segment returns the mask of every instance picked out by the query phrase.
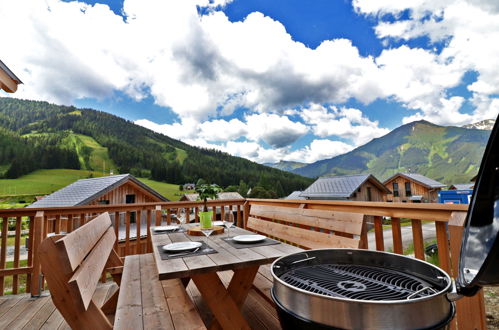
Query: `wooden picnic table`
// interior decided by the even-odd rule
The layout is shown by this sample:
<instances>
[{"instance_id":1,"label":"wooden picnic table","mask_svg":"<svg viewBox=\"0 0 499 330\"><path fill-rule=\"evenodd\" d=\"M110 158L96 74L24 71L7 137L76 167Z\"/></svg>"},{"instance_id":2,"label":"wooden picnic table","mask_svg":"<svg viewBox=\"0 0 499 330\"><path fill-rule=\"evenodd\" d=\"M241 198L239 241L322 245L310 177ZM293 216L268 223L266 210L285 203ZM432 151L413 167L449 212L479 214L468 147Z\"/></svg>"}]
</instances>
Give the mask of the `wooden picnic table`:
<instances>
[{"instance_id":1,"label":"wooden picnic table","mask_svg":"<svg viewBox=\"0 0 499 330\"><path fill-rule=\"evenodd\" d=\"M227 237L226 233L210 236L207 244L219 253L196 256L188 256L166 260L162 260L157 247L175 242L190 241L204 241L206 237L191 236L186 233L173 233L155 234L151 236L155 261L160 280L176 278L182 278L185 285L192 279L216 319L210 328L239 329L249 329L248 324L242 315L240 310L245 300L260 266L270 263L282 256L301 251L302 249L283 243L272 245L252 247L250 243L247 248L237 249L221 239ZM217 273L218 271L234 270L234 275L226 289ZM230 231L231 236L254 233L233 226Z\"/></svg>"}]
</instances>

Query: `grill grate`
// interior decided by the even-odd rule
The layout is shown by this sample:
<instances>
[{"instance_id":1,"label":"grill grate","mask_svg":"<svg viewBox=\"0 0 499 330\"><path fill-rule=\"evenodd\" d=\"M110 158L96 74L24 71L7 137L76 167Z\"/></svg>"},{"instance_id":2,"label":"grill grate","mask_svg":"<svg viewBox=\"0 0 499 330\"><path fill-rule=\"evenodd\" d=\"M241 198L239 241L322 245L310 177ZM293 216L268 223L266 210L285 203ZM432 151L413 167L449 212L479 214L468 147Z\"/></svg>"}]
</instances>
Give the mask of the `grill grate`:
<instances>
[{"instance_id":1,"label":"grill grate","mask_svg":"<svg viewBox=\"0 0 499 330\"><path fill-rule=\"evenodd\" d=\"M280 276L281 280L294 287L310 292L335 297L363 300L373 300L377 301L414 299L431 295L437 292L436 288L424 280L403 272L370 266L357 265L321 264L294 269L285 273Z\"/></svg>"}]
</instances>

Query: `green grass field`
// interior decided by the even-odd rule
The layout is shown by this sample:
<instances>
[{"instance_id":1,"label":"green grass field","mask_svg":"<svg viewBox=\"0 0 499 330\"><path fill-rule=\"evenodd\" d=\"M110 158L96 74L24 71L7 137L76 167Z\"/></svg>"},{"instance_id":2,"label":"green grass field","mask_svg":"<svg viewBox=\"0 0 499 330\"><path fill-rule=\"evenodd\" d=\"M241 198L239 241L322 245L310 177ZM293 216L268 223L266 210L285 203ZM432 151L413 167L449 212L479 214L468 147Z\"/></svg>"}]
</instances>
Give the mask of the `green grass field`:
<instances>
[{"instance_id":1,"label":"green grass field","mask_svg":"<svg viewBox=\"0 0 499 330\"><path fill-rule=\"evenodd\" d=\"M49 194L79 179L88 178L91 174L94 177L102 176L102 172L95 172L79 170L63 169L47 169L45 170L38 170L16 179L0 179L0 197L35 195L42 195Z\"/></svg>"},{"instance_id":2,"label":"green grass field","mask_svg":"<svg viewBox=\"0 0 499 330\"><path fill-rule=\"evenodd\" d=\"M82 169L107 172L108 173L110 169L114 169L116 172L116 166L113 161L109 158L108 149L102 146L91 137L79 134L70 134L65 142L74 147L77 151Z\"/></svg>"},{"instance_id":3,"label":"green grass field","mask_svg":"<svg viewBox=\"0 0 499 330\"><path fill-rule=\"evenodd\" d=\"M144 178L138 178L139 180L170 200L171 201L178 201L183 194L193 192L191 191L179 191L179 185L160 182Z\"/></svg>"},{"instance_id":4,"label":"green grass field","mask_svg":"<svg viewBox=\"0 0 499 330\"><path fill-rule=\"evenodd\" d=\"M91 176L96 177L102 176L102 172L94 172L81 170L61 169L49 169L45 170L38 170L17 179L0 179L0 208L8 208L23 207L26 205L18 202L18 200L23 199L30 199L37 195L44 195L49 194L66 186L77 180L87 178ZM178 201L184 192L179 192L179 186L175 184L170 184L151 180L144 178L140 178L141 181L172 201Z\"/></svg>"}]
</instances>

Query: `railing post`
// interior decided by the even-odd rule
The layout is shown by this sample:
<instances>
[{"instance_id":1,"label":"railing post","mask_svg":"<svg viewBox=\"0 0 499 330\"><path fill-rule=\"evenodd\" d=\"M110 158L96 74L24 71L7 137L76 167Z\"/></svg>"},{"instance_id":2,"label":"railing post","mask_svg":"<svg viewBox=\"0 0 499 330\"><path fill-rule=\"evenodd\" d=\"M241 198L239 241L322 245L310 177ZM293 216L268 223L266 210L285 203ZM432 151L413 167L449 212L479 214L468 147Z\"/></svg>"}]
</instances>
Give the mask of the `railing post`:
<instances>
[{"instance_id":1,"label":"railing post","mask_svg":"<svg viewBox=\"0 0 499 330\"><path fill-rule=\"evenodd\" d=\"M483 290L480 290L474 297L466 297L456 301L456 305L457 311L456 315L457 325L459 329L486 329L486 314L485 310ZM466 217L466 212L453 212L449 220L448 224L450 240L450 247L452 266L452 274L455 279L458 275L459 258Z\"/></svg>"},{"instance_id":2,"label":"railing post","mask_svg":"<svg viewBox=\"0 0 499 330\"><path fill-rule=\"evenodd\" d=\"M43 211L38 211L34 217L33 240L32 246L33 266L30 289L31 287L31 296L41 296L41 289L42 281L40 280L41 276L41 268L40 259L38 254L41 243L44 238L43 236L45 219Z\"/></svg>"},{"instance_id":3,"label":"railing post","mask_svg":"<svg viewBox=\"0 0 499 330\"><path fill-rule=\"evenodd\" d=\"M250 209L250 205L249 201L246 200L244 204L243 213L243 226L242 228L246 229L249 216Z\"/></svg>"},{"instance_id":4,"label":"railing post","mask_svg":"<svg viewBox=\"0 0 499 330\"><path fill-rule=\"evenodd\" d=\"M160 226L161 224L162 218L162 214L161 207L160 205L156 205L155 208L156 213L155 216L155 222L156 226Z\"/></svg>"}]
</instances>

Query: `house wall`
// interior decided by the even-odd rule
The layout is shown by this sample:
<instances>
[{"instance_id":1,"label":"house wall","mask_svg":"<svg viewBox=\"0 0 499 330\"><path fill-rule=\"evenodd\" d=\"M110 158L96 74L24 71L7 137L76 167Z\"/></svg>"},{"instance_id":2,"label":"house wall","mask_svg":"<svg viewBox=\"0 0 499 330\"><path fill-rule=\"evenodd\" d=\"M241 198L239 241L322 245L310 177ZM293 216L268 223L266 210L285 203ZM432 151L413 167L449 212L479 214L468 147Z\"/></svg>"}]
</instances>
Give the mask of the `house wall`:
<instances>
[{"instance_id":1,"label":"house wall","mask_svg":"<svg viewBox=\"0 0 499 330\"><path fill-rule=\"evenodd\" d=\"M110 205L115 204L126 204L126 195L135 195L135 203L162 202L159 198L145 190L141 187L130 181L129 181L124 184L114 189L90 202L88 205L99 205L103 201L108 200ZM125 214L121 213L119 217L120 221L119 220L120 225L125 225ZM141 223L145 223L147 215L142 211ZM135 212L133 212L131 217L131 221L135 223ZM114 222L114 214L112 214L111 217Z\"/></svg>"},{"instance_id":2,"label":"house wall","mask_svg":"<svg viewBox=\"0 0 499 330\"><path fill-rule=\"evenodd\" d=\"M388 202L406 202L408 203L412 202L409 197L419 195L423 196L421 202L426 203L438 203L438 193L441 189L440 188L434 189L429 189L414 181L404 177L398 176L391 180L384 185L393 193L393 183L398 183L399 190L399 196L394 198L393 194L388 194L386 198ZM411 186L411 196L410 196L406 196L405 185L406 182L410 182Z\"/></svg>"},{"instance_id":3,"label":"house wall","mask_svg":"<svg viewBox=\"0 0 499 330\"><path fill-rule=\"evenodd\" d=\"M350 197L348 200L357 201L368 201L382 202L384 201L386 197L386 193L382 191L376 186L370 182L368 181L361 185L357 191L355 192L355 196ZM368 188L370 188L371 192L371 198L369 201L368 195Z\"/></svg>"},{"instance_id":4,"label":"house wall","mask_svg":"<svg viewBox=\"0 0 499 330\"><path fill-rule=\"evenodd\" d=\"M160 202L158 201L162 201L154 195L143 189L139 186L132 182L128 182L124 184L90 202L88 205L99 205L101 201L108 200L110 204L126 204L126 195L135 195L135 203Z\"/></svg>"}]
</instances>

